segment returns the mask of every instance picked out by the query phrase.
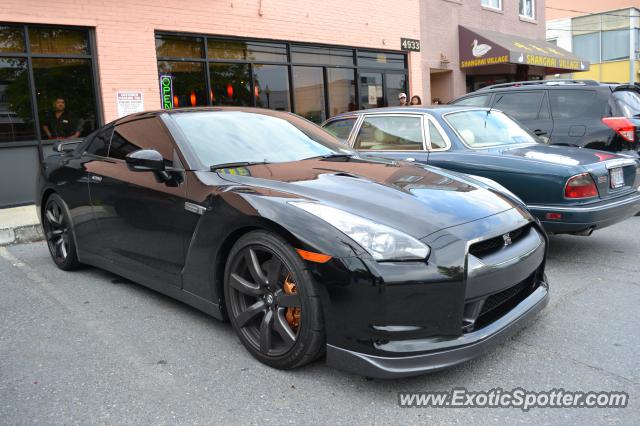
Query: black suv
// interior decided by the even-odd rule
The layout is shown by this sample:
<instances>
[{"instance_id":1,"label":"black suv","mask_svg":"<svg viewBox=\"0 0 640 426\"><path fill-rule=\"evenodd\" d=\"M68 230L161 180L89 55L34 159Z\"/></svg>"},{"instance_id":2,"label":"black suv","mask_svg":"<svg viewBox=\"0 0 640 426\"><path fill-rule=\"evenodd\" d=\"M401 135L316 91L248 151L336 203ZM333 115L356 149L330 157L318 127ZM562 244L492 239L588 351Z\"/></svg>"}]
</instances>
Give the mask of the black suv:
<instances>
[{"instance_id":1,"label":"black suv","mask_svg":"<svg viewBox=\"0 0 640 426\"><path fill-rule=\"evenodd\" d=\"M639 156L640 136L640 85L601 83L591 80L540 80L499 84L486 87L451 102L457 105L463 105L496 108L511 115L537 135L546 143L551 144L574 146L603 150Z\"/></svg>"}]
</instances>

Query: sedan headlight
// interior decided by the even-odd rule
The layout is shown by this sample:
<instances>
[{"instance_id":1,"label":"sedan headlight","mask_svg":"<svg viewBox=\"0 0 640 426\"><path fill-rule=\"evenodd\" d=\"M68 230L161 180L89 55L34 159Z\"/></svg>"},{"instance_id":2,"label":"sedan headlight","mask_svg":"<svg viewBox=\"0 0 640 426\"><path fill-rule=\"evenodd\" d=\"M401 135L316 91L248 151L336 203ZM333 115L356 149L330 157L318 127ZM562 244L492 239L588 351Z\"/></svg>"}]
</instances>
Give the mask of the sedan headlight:
<instances>
[{"instance_id":1,"label":"sedan headlight","mask_svg":"<svg viewBox=\"0 0 640 426\"><path fill-rule=\"evenodd\" d=\"M397 230L336 208L316 203L306 202L290 202L290 204L318 217L336 228L354 240L367 251L377 260L417 260L426 259L430 252L430 248L415 238Z\"/></svg>"}]
</instances>

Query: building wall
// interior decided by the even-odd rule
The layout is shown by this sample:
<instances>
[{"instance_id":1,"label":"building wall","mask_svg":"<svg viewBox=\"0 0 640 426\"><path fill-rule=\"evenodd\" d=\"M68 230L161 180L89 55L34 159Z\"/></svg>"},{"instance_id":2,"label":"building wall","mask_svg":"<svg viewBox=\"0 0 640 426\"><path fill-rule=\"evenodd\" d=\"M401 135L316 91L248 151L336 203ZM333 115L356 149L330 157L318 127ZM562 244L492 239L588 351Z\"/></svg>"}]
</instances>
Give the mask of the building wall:
<instances>
[{"instance_id":1,"label":"building wall","mask_svg":"<svg viewBox=\"0 0 640 426\"><path fill-rule=\"evenodd\" d=\"M629 82L630 62L629 60L622 60L620 61L614 61L597 64L591 64L589 71L583 72L577 72L572 74L572 78L579 79L590 79L605 82ZM636 69L635 81L640 83L640 76L637 71L640 70L640 61L636 61L635 69Z\"/></svg>"},{"instance_id":2,"label":"building wall","mask_svg":"<svg viewBox=\"0 0 640 426\"><path fill-rule=\"evenodd\" d=\"M503 11L498 11L481 6L480 0L421 0L421 17L423 48L422 56L423 88L426 99L431 101L432 97L430 86L430 69L450 69L450 79L452 83L449 98L440 98L445 102L466 93L465 74L459 67L458 25L501 32L509 34L516 34L530 38L543 40L545 36L545 0L536 0L536 19L532 21L519 17L518 1L510 0L503 0ZM443 66L441 62L441 54L449 60L448 66ZM439 80L444 76L439 76L435 78ZM437 93L442 93L440 88Z\"/></svg>"},{"instance_id":3,"label":"building wall","mask_svg":"<svg viewBox=\"0 0 640 426\"><path fill-rule=\"evenodd\" d=\"M582 0L578 1L572 0L546 0L546 16L547 20L552 20L584 15L591 13L596 13L631 7L638 7L640 4L639 0Z\"/></svg>"},{"instance_id":4,"label":"building wall","mask_svg":"<svg viewBox=\"0 0 640 426\"><path fill-rule=\"evenodd\" d=\"M160 103L154 35L156 30L277 39L381 49L400 50L400 37L420 39L420 23L419 2L414 0L395 0L391 2L383 0L325 0L321 3L305 0L197 0L175 2L144 0L99 1L95 0L55 0L55 7L50 1L36 0L3 0L0 10L0 21L88 26L96 29L98 68L105 122L116 118L116 91L121 90L141 90L144 94L145 109L159 109ZM409 81L412 92L422 93L421 53L412 52L409 56Z\"/></svg>"}]
</instances>

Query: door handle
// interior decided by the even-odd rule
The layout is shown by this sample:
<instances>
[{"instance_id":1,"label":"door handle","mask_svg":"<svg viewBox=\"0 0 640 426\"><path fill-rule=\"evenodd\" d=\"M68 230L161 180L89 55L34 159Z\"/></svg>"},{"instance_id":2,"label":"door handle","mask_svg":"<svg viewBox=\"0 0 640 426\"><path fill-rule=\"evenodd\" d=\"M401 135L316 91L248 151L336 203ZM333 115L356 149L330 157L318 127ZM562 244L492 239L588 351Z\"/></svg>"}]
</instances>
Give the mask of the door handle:
<instances>
[{"instance_id":1,"label":"door handle","mask_svg":"<svg viewBox=\"0 0 640 426\"><path fill-rule=\"evenodd\" d=\"M94 182L99 183L101 182L103 178L101 176L95 175L91 175L90 179Z\"/></svg>"},{"instance_id":2,"label":"door handle","mask_svg":"<svg viewBox=\"0 0 640 426\"><path fill-rule=\"evenodd\" d=\"M534 134L538 136L545 135L547 134L547 132L540 129L537 129L533 131Z\"/></svg>"}]
</instances>

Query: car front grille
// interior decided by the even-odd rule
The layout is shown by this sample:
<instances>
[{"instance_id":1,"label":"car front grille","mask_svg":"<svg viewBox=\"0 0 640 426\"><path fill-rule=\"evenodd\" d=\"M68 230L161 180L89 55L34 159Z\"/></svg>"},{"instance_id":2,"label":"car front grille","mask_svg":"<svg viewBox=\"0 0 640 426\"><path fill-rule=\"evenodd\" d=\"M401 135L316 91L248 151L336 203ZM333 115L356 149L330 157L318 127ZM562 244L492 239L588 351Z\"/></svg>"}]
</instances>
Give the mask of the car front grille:
<instances>
[{"instance_id":1,"label":"car front grille","mask_svg":"<svg viewBox=\"0 0 640 426\"><path fill-rule=\"evenodd\" d=\"M515 285L497 293L492 294L485 299L481 309L473 325L473 329L477 330L493 322L501 317L517 305L534 291L537 284L536 271L524 280Z\"/></svg>"},{"instance_id":2,"label":"car front grille","mask_svg":"<svg viewBox=\"0 0 640 426\"><path fill-rule=\"evenodd\" d=\"M531 223L510 232L509 233L495 237L490 239L477 242L471 245L469 249L469 253L477 257L481 258L499 250L505 246L505 236L508 235L511 241L511 244L515 243L520 239L526 235L531 227Z\"/></svg>"}]
</instances>

